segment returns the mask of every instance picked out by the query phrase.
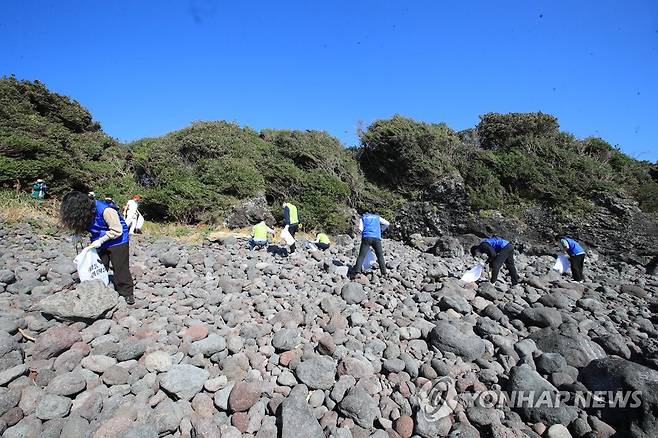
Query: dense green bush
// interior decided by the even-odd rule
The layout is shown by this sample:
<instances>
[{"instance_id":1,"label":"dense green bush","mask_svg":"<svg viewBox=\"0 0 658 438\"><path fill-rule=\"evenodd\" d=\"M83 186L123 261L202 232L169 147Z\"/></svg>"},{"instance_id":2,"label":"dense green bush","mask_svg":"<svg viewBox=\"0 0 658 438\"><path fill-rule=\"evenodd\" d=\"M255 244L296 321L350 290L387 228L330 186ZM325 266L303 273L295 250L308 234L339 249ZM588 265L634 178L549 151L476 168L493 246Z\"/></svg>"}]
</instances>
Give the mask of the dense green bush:
<instances>
[{"instance_id":1,"label":"dense green bush","mask_svg":"<svg viewBox=\"0 0 658 438\"><path fill-rule=\"evenodd\" d=\"M455 132L443 124L429 124L416 121L397 115L390 119L375 121L366 131L361 132L361 148L358 158L366 176L374 182L397 191L411 195L425 188L446 172L453 169L452 164L459 140Z\"/></svg>"},{"instance_id":2,"label":"dense green bush","mask_svg":"<svg viewBox=\"0 0 658 438\"><path fill-rule=\"evenodd\" d=\"M477 134L479 138L480 144L484 149L493 149L504 148L517 137L522 136L532 136L539 137L550 136L558 133L559 129L559 125L557 119L550 115L539 112L537 113L512 113L506 114L490 113L480 116L480 122L477 127Z\"/></svg>"},{"instance_id":3,"label":"dense green bush","mask_svg":"<svg viewBox=\"0 0 658 438\"><path fill-rule=\"evenodd\" d=\"M425 123L398 116L376 121L360 134L361 146L346 150L337 139L322 131L264 130L260 132L228 122L199 122L161 137L144 139L121 145L102 132L87 110L71 99L48 91L42 83L0 78L0 186L13 187L17 180L24 187L38 178L45 178L56 195L73 188L95 191L99 196L112 196L120 206L136 192L143 196L142 210L150 220L173 220L186 223L219 221L238 201L264 194L275 217L282 218L281 202L288 201L298 204L305 227L335 232L350 229L352 210L373 211L390 218L409 200L432 200L431 185L458 172L463 179L470 207L477 211L495 209L515 215L527 207L537 205L570 215L582 213L606 196L634 197L645 211L658 212L658 165L632 159L598 137L579 140L561 130L555 117L540 113L485 114L476 128L456 133L444 124Z\"/></svg>"},{"instance_id":4,"label":"dense green bush","mask_svg":"<svg viewBox=\"0 0 658 438\"><path fill-rule=\"evenodd\" d=\"M49 92L44 85L39 82L21 81L11 77L0 79L0 186L14 186L17 182L23 186L27 186L39 177L49 181L54 194L71 187L85 186L92 183L100 175L95 175L92 163L102 161L104 150L115 145L115 141L101 131L99 124L93 121L89 112L67 97Z\"/></svg>"}]
</instances>

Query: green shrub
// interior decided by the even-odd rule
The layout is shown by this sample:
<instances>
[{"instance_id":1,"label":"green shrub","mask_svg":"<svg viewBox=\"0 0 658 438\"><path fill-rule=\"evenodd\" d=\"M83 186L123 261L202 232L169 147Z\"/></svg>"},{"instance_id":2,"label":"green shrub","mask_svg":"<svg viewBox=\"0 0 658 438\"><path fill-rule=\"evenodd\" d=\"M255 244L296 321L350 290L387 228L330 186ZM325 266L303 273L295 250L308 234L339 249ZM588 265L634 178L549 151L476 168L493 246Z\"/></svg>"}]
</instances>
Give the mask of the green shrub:
<instances>
[{"instance_id":1,"label":"green shrub","mask_svg":"<svg viewBox=\"0 0 658 438\"><path fill-rule=\"evenodd\" d=\"M452 156L459 142L458 136L444 124L430 124L418 122L396 115L391 119L375 121L367 130L361 133L361 149L358 156L359 162L367 177L376 183L403 193L412 194L427 187L445 173L453 169L451 162Z\"/></svg>"},{"instance_id":2,"label":"green shrub","mask_svg":"<svg viewBox=\"0 0 658 438\"><path fill-rule=\"evenodd\" d=\"M556 118L550 115L539 112L535 113L510 113L506 114L490 113L480 116L480 121L477 127L477 132L481 146L486 149L495 149L506 148L509 143L516 137L529 135L539 137L554 135L558 133L559 129L559 125Z\"/></svg>"},{"instance_id":3,"label":"green shrub","mask_svg":"<svg viewBox=\"0 0 658 438\"><path fill-rule=\"evenodd\" d=\"M13 187L17 182L25 188L38 178L45 178L55 196L72 188L95 191L99 197L110 196L121 206L135 193L143 195L141 210L151 220L166 220L187 223L220 221L234 204L257 195L266 195L275 217L281 218L281 203L288 200L300 206L302 222L310 229L341 232L350 228L351 209L377 212L391 219L406 201L431 199L427 187L455 171L463 177L470 207L475 211L495 209L518 216L527 208L538 205L573 217L590 211L601 195L633 196L645 211L658 211L658 165L633 159L600 138L576 139L573 135L560 131L556 117L541 113L484 114L476 128L456 133L444 124L425 123L398 116L374 122L360 134L361 144L355 149L345 149L337 139L322 131L264 130L260 132L225 121L200 122L160 137L144 139L121 145L104 133L88 111L71 99L48 91L40 82L20 81L12 77L0 79L0 187Z\"/></svg>"}]
</instances>

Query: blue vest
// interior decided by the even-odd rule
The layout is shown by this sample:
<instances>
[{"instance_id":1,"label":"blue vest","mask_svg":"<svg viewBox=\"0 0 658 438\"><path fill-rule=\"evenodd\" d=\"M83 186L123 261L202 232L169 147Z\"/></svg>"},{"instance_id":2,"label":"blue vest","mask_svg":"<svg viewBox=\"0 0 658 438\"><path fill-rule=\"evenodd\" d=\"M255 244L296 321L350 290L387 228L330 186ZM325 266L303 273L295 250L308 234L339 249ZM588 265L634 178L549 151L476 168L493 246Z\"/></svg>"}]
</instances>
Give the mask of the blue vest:
<instances>
[{"instance_id":1,"label":"blue vest","mask_svg":"<svg viewBox=\"0 0 658 438\"><path fill-rule=\"evenodd\" d=\"M108 225L103 217L103 212L108 208L114 208L112 205L100 200L95 200L96 213L94 219L88 228L91 235L91 241L93 242L99 239L105 235L109 229ZM119 212L119 219L122 226L122 235L106 242L101 245L101 249L107 248L123 244L129 242L129 229L125 222L125 220Z\"/></svg>"},{"instance_id":2,"label":"blue vest","mask_svg":"<svg viewBox=\"0 0 658 438\"><path fill-rule=\"evenodd\" d=\"M362 237L367 237L381 239L381 228L380 217L375 214L367 213L362 216L363 228Z\"/></svg>"},{"instance_id":3,"label":"blue vest","mask_svg":"<svg viewBox=\"0 0 658 438\"><path fill-rule=\"evenodd\" d=\"M567 241L568 245L567 252L570 256L573 256L585 253L584 249L574 239L567 237L562 238Z\"/></svg>"},{"instance_id":4,"label":"blue vest","mask_svg":"<svg viewBox=\"0 0 658 438\"><path fill-rule=\"evenodd\" d=\"M495 236L482 240L484 241L481 242L489 244L496 252L498 252L504 248L510 243L506 240L502 238Z\"/></svg>"}]
</instances>

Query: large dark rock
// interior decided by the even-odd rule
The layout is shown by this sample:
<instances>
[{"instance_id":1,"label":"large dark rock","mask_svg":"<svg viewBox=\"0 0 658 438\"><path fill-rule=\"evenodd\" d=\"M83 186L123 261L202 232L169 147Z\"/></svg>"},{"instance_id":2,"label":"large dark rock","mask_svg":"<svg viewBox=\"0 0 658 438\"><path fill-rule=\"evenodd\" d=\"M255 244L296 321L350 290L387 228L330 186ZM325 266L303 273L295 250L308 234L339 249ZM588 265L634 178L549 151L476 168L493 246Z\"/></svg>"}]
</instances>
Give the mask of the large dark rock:
<instances>
[{"instance_id":1,"label":"large dark rock","mask_svg":"<svg viewBox=\"0 0 658 438\"><path fill-rule=\"evenodd\" d=\"M391 237L409 241L412 234L419 234L425 236L442 236L452 232L462 232L461 225L463 221L461 220L468 208L467 196L463 179L459 173L452 173L446 175L427 188L423 194L421 200L406 203L399 209L388 232Z\"/></svg>"},{"instance_id":2,"label":"large dark rock","mask_svg":"<svg viewBox=\"0 0 658 438\"><path fill-rule=\"evenodd\" d=\"M354 420L359 426L366 428L371 428L376 417L378 417L379 413L378 405L370 395L364 390L357 386L350 390L346 396L341 401L339 405L340 410L345 416Z\"/></svg>"},{"instance_id":3,"label":"large dark rock","mask_svg":"<svg viewBox=\"0 0 658 438\"><path fill-rule=\"evenodd\" d=\"M579 368L586 366L591 360L602 358L606 356L605 352L602 347L597 344L587 337L579 334L575 328L564 324L558 328L551 327L542 329L535 332L530 336L536 343L540 350L547 352L551 352L560 353L566 360L569 365Z\"/></svg>"},{"instance_id":4,"label":"large dark rock","mask_svg":"<svg viewBox=\"0 0 658 438\"><path fill-rule=\"evenodd\" d=\"M38 303L38 309L45 313L52 315L60 319L98 319L114 308L118 303L118 294L113 290L105 285L99 280L81 282L73 291L65 291L56 293L45 298Z\"/></svg>"},{"instance_id":5,"label":"large dark rock","mask_svg":"<svg viewBox=\"0 0 658 438\"><path fill-rule=\"evenodd\" d=\"M453 323L445 321L439 321L429 334L428 339L428 344L433 347L442 352L450 352L462 357L464 360L474 360L483 356L485 349L485 344L483 340L466 327L462 326L458 327Z\"/></svg>"},{"instance_id":6,"label":"large dark rock","mask_svg":"<svg viewBox=\"0 0 658 438\"><path fill-rule=\"evenodd\" d=\"M515 391L520 400L519 394L523 394L523 403L517 408L526 421L533 422L541 422L547 425L558 424L569 425L577 416L576 408L560 402L558 390L549 382L541 377L535 370L525 364L521 366L512 368L508 384L508 391Z\"/></svg>"},{"instance_id":7,"label":"large dark rock","mask_svg":"<svg viewBox=\"0 0 658 438\"><path fill-rule=\"evenodd\" d=\"M453 237L447 236L443 236L438 238L432 248L429 249L428 252L441 257L462 257L464 254L464 249L459 240Z\"/></svg>"},{"instance_id":8,"label":"large dark rock","mask_svg":"<svg viewBox=\"0 0 658 438\"><path fill-rule=\"evenodd\" d=\"M630 391L629 405L625 407L612 407L601 410L602 419L613 426L621 436L625 436L641 438L650 438L658 436L658 371L643 366L618 357L609 356L604 358L593 360L588 366L581 370L580 379L590 391L599 391L612 392L623 391L627 395Z\"/></svg>"},{"instance_id":9,"label":"large dark rock","mask_svg":"<svg viewBox=\"0 0 658 438\"><path fill-rule=\"evenodd\" d=\"M268 208L267 202L264 196L260 196L246 200L235 206L227 216L225 220L225 224L227 227L232 229L250 227L261 221L265 221L268 225L273 226L275 222L275 220Z\"/></svg>"}]
</instances>

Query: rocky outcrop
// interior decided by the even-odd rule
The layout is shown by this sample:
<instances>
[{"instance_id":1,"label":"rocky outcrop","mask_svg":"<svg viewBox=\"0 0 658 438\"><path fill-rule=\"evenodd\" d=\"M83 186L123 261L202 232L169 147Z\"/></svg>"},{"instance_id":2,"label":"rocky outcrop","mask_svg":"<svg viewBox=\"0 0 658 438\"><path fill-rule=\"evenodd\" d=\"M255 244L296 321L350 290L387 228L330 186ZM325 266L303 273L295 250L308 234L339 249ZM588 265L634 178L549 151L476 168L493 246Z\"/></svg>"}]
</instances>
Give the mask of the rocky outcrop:
<instances>
[{"instance_id":1,"label":"rocky outcrop","mask_svg":"<svg viewBox=\"0 0 658 438\"><path fill-rule=\"evenodd\" d=\"M616 405L602 409L602 419L615 427L620 434L624 436L647 438L658 436L658 371L643 366L618 357L611 356L595 360L582 370L579 377L590 391L601 391L608 400L618 396Z\"/></svg>"},{"instance_id":2,"label":"rocky outcrop","mask_svg":"<svg viewBox=\"0 0 658 438\"><path fill-rule=\"evenodd\" d=\"M408 202L401 207L391 222L391 227L387 234L392 237L408 242L413 234L419 234L423 236L440 236L463 232L462 220L468 210L467 197L463 179L457 172L445 176L426 189L425 193L419 201Z\"/></svg>"},{"instance_id":3,"label":"rocky outcrop","mask_svg":"<svg viewBox=\"0 0 658 438\"><path fill-rule=\"evenodd\" d=\"M231 229L243 228L252 226L261 221L265 221L270 226L275 225L275 219L269 210L267 201L265 196L259 196L245 200L234 206L224 221L224 225Z\"/></svg>"}]
</instances>

